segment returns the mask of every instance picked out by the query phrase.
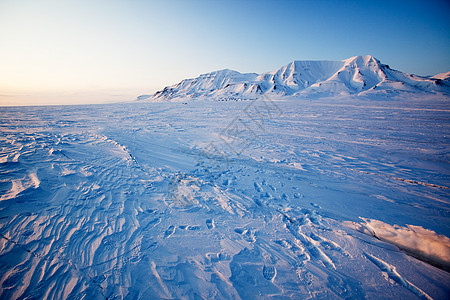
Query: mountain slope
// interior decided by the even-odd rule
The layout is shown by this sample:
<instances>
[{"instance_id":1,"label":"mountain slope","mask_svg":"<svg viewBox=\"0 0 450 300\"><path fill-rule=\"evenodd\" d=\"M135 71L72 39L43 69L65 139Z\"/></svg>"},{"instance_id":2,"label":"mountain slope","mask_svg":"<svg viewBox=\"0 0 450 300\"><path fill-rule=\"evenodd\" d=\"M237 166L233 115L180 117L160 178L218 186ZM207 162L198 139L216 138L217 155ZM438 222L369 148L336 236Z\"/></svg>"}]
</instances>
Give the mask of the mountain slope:
<instances>
[{"instance_id":1,"label":"mountain slope","mask_svg":"<svg viewBox=\"0 0 450 300\"><path fill-rule=\"evenodd\" d=\"M244 74L228 69L203 74L196 78L184 80L174 85L167 87L151 96L139 98L154 101L162 101L176 99L201 98L224 99L253 99L265 94L272 95L289 95L311 97L329 97L349 95L391 94L401 92L410 92L441 93L450 94L450 86L447 73L440 74L433 77L422 77L394 70L370 55L352 57L341 61L294 61L274 71L261 74L251 73Z\"/></svg>"}]
</instances>

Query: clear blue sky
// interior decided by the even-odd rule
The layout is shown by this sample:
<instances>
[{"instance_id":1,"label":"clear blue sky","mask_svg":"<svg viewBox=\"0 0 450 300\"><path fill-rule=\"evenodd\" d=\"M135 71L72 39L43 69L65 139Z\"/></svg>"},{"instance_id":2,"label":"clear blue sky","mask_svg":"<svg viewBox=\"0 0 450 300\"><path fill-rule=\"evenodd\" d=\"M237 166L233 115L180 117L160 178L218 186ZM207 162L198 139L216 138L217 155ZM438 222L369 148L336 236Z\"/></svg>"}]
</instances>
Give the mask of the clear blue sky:
<instances>
[{"instance_id":1,"label":"clear blue sky","mask_svg":"<svg viewBox=\"0 0 450 300\"><path fill-rule=\"evenodd\" d=\"M341 60L356 55L371 54L392 67L403 71L420 75L431 75L450 70L450 1L429 0L425 1L282 1L199 0L195 1L94 0L0 0L0 104L97 103L132 99L141 94L150 93L181 80L219 69L228 68L243 72L264 72L276 69L293 60Z\"/></svg>"}]
</instances>

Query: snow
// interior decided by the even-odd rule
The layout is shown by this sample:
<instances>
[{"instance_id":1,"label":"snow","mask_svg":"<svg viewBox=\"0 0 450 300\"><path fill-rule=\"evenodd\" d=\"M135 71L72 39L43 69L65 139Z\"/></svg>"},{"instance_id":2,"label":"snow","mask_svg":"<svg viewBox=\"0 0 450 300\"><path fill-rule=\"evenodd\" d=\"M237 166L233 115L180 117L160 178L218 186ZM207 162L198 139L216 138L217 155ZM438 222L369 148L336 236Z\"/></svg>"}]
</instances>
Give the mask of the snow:
<instances>
[{"instance_id":1,"label":"snow","mask_svg":"<svg viewBox=\"0 0 450 300\"><path fill-rule=\"evenodd\" d=\"M181 98L183 99L191 97L197 97L200 95L209 95L217 93L217 90L222 89L230 89L235 90L241 93L245 91L242 90L243 86L241 83L253 80L258 75L253 73L243 74L227 69L217 71L201 75L197 78L184 80L177 84L167 87L163 90L156 93L150 99L156 99L161 98L165 99L170 98Z\"/></svg>"},{"instance_id":2,"label":"snow","mask_svg":"<svg viewBox=\"0 0 450 300\"><path fill-rule=\"evenodd\" d=\"M333 97L353 95L378 97L384 95L391 98L399 92L408 92L414 94L450 94L450 84L444 80L448 79L448 73L444 73L431 77L422 77L391 69L388 65L383 64L377 59L369 55L356 56L340 61L294 61L277 70L260 74L250 73L244 74L230 70L222 70L201 75L197 78L184 80L177 84L167 87L151 96L139 98L146 101L157 101L197 99L255 99L263 95L271 97L290 95L313 98Z\"/></svg>"},{"instance_id":3,"label":"snow","mask_svg":"<svg viewBox=\"0 0 450 300\"><path fill-rule=\"evenodd\" d=\"M448 265L450 193L449 143L450 123L449 98L440 93L397 92L393 100L380 94L315 99L276 95L247 100L241 94L210 99L182 97L177 101L158 102L153 99L124 104L47 107L1 107L0 162L0 298L116 299L250 299L273 298L318 299L446 299L450 292ZM370 86L378 79L364 75L371 68L379 69L378 63L369 56L338 63L320 63L313 76L324 78L349 64L357 65L362 76L350 69L334 81L352 82L351 89L360 88L363 80ZM240 83L241 75L226 70L205 75L202 83L189 80L182 84L207 88ZM292 68L299 70L304 63L294 63L276 76L277 72L266 76L285 80L286 86L294 86ZM257 74L243 75L256 81Z\"/></svg>"},{"instance_id":4,"label":"snow","mask_svg":"<svg viewBox=\"0 0 450 300\"><path fill-rule=\"evenodd\" d=\"M448 72L440 73L431 77L431 78L436 79L445 80L449 80L450 78L450 71Z\"/></svg>"},{"instance_id":5,"label":"snow","mask_svg":"<svg viewBox=\"0 0 450 300\"><path fill-rule=\"evenodd\" d=\"M382 240L391 243L404 250L414 255L449 271L450 269L450 239L445 236L436 234L434 231L428 230L420 226L408 225L405 227L395 225L393 226L377 220L372 220L363 218L364 223L361 225L363 231L368 230L369 233Z\"/></svg>"}]
</instances>

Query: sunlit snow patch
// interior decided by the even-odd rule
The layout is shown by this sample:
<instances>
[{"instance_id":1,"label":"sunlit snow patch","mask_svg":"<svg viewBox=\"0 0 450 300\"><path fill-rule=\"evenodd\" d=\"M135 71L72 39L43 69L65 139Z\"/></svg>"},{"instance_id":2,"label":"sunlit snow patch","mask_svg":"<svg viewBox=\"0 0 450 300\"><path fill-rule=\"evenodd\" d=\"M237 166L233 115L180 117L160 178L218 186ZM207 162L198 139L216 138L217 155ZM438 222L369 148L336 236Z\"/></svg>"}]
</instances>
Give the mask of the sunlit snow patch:
<instances>
[{"instance_id":1,"label":"sunlit snow patch","mask_svg":"<svg viewBox=\"0 0 450 300\"><path fill-rule=\"evenodd\" d=\"M408 225L404 227L396 225L390 225L381 221L371 219L361 218L365 223L353 223L358 231L371 235L379 239L392 244L403 250L409 254L419 259L427 262L438 267L448 271L450 270L450 240L447 236L440 235L433 231L424 228L420 226Z\"/></svg>"}]
</instances>

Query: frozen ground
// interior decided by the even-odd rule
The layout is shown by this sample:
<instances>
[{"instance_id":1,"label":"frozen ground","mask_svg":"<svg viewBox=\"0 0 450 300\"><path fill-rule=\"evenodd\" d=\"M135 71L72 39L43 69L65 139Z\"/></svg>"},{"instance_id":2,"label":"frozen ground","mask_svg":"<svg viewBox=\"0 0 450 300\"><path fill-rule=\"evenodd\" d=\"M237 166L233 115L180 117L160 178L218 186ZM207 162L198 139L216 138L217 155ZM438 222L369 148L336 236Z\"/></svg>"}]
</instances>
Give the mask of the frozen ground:
<instances>
[{"instance_id":1,"label":"frozen ground","mask_svg":"<svg viewBox=\"0 0 450 300\"><path fill-rule=\"evenodd\" d=\"M388 101L350 100L311 100L199 101L163 103L136 103L119 105L0 108L0 299L36 299L47 298L70 299L180 299L257 299L262 298L331 299L447 299L450 292L450 221L450 141L450 100L430 99Z\"/></svg>"}]
</instances>

